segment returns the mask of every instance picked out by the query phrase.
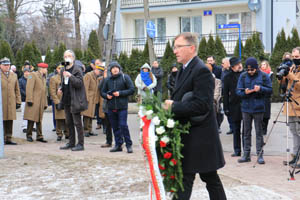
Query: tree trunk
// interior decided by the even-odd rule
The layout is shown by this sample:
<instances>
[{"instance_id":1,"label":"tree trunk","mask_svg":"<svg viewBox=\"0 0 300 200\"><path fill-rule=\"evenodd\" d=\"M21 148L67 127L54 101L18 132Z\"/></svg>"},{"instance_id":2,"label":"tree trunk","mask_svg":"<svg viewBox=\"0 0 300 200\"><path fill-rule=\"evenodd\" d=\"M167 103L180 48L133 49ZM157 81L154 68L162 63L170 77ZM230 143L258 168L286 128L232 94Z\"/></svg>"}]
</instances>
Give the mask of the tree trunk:
<instances>
[{"instance_id":1,"label":"tree trunk","mask_svg":"<svg viewBox=\"0 0 300 200\"><path fill-rule=\"evenodd\" d=\"M74 12L75 29L76 41L76 49L81 49L81 38L80 23L81 7L81 5L79 1L77 0L73 0Z\"/></svg>"},{"instance_id":2,"label":"tree trunk","mask_svg":"<svg viewBox=\"0 0 300 200\"><path fill-rule=\"evenodd\" d=\"M15 0L6 0L8 16L7 30L8 30L7 36L9 37L9 42L12 47L14 47L16 36L16 15Z\"/></svg>"}]
</instances>

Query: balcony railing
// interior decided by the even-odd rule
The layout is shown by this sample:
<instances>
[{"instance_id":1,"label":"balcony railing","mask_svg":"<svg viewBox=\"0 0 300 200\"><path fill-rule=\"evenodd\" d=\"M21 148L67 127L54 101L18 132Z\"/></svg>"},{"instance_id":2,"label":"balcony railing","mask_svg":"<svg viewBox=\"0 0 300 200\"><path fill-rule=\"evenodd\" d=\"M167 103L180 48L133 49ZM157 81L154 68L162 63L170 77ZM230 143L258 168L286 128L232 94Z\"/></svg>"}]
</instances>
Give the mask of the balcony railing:
<instances>
[{"instance_id":1,"label":"balcony railing","mask_svg":"<svg viewBox=\"0 0 300 200\"><path fill-rule=\"evenodd\" d=\"M143 51L147 38L125 38L123 39L115 39L114 44L114 48L113 50L114 54L118 55L122 52L126 52L129 57L131 54L132 49L137 49ZM234 49L236 45L236 42L239 36L237 32L233 32L229 33L211 34L214 38L215 39L217 35L219 35L228 55L232 55L234 53ZM175 37L173 36L170 37L156 38L154 38L154 47L155 55L158 57L162 57L165 51L165 48L168 41L170 41L171 46ZM246 39L254 34L256 32L241 32L241 38L244 45L245 43ZM204 37L205 37L208 42L209 34L203 34L199 36L199 42L203 36ZM262 35L260 32L260 39L262 39Z\"/></svg>"},{"instance_id":2,"label":"balcony railing","mask_svg":"<svg viewBox=\"0 0 300 200\"><path fill-rule=\"evenodd\" d=\"M200 3L215 1L213 2L220 1L225 1L223 0L149 0L149 6L169 5L171 5L185 3L200 2L202 2ZM143 1L144 0L121 0L121 8L131 8L142 7L144 6Z\"/></svg>"}]
</instances>

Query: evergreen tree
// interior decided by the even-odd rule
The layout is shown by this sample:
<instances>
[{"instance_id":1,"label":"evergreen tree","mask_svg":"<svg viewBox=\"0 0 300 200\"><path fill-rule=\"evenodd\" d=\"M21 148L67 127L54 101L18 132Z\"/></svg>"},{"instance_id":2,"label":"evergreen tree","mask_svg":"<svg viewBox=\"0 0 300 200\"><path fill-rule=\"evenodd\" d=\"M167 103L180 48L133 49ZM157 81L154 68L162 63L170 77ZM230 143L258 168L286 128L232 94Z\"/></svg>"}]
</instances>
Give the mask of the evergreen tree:
<instances>
[{"instance_id":1,"label":"evergreen tree","mask_svg":"<svg viewBox=\"0 0 300 200\"><path fill-rule=\"evenodd\" d=\"M144 63L148 63L149 65L153 64L151 62L150 64L149 53L148 41L147 41L144 47L144 49L142 55L142 59Z\"/></svg>"},{"instance_id":2,"label":"evergreen tree","mask_svg":"<svg viewBox=\"0 0 300 200\"><path fill-rule=\"evenodd\" d=\"M129 59L126 52L121 52L117 60L120 65L122 66L123 70L124 73L129 74L130 72L130 68L129 70L128 63Z\"/></svg>"},{"instance_id":3,"label":"evergreen tree","mask_svg":"<svg viewBox=\"0 0 300 200\"><path fill-rule=\"evenodd\" d=\"M291 43L292 45L290 50L288 51L290 51L294 48L300 46L300 41L298 32L296 28L293 28L291 34L292 32Z\"/></svg>"},{"instance_id":4,"label":"evergreen tree","mask_svg":"<svg viewBox=\"0 0 300 200\"><path fill-rule=\"evenodd\" d=\"M31 43L25 43L25 44L22 51L23 62L25 62L25 60L28 60L32 66L35 66L33 67L37 66L37 62L36 64L35 59L34 51L32 47Z\"/></svg>"},{"instance_id":5,"label":"evergreen tree","mask_svg":"<svg viewBox=\"0 0 300 200\"><path fill-rule=\"evenodd\" d=\"M244 58L247 59L249 57L253 57L254 51L252 37L250 37L246 40L244 48Z\"/></svg>"},{"instance_id":6,"label":"evergreen tree","mask_svg":"<svg viewBox=\"0 0 300 200\"><path fill-rule=\"evenodd\" d=\"M131 55L130 55L128 63L128 70L127 72L129 76L130 74L131 79L134 80L136 79L137 75L140 71L141 66L144 64L143 60L141 59L142 55L143 52L137 49L132 49Z\"/></svg>"},{"instance_id":7,"label":"evergreen tree","mask_svg":"<svg viewBox=\"0 0 300 200\"><path fill-rule=\"evenodd\" d=\"M25 61L23 59L22 52L23 51L19 49L16 54L16 57L15 62L16 66L19 71L22 69L22 65L23 66Z\"/></svg>"},{"instance_id":8,"label":"evergreen tree","mask_svg":"<svg viewBox=\"0 0 300 200\"><path fill-rule=\"evenodd\" d=\"M75 55L77 60L83 60L83 54L81 50L81 49L76 48L74 51Z\"/></svg>"},{"instance_id":9,"label":"evergreen tree","mask_svg":"<svg viewBox=\"0 0 300 200\"><path fill-rule=\"evenodd\" d=\"M289 35L286 41L286 51L291 51L294 47L293 42L292 44L292 40L290 36Z\"/></svg>"},{"instance_id":10,"label":"evergreen tree","mask_svg":"<svg viewBox=\"0 0 300 200\"><path fill-rule=\"evenodd\" d=\"M52 57L53 57L52 52L51 53L50 47L48 47L46 53L44 62L48 64L49 67L48 68L49 73L53 72L55 69L55 65L58 63L54 63Z\"/></svg>"},{"instance_id":11,"label":"evergreen tree","mask_svg":"<svg viewBox=\"0 0 300 200\"><path fill-rule=\"evenodd\" d=\"M215 53L216 63L217 65L221 65L222 61L222 59L226 57L227 54L224 46L219 36L217 35L215 43Z\"/></svg>"},{"instance_id":12,"label":"evergreen tree","mask_svg":"<svg viewBox=\"0 0 300 200\"><path fill-rule=\"evenodd\" d=\"M160 68L161 66L164 72L163 80L162 81L163 93L162 95L163 99L167 99L168 97L168 91L167 86L166 88L168 75L170 73L172 66L173 63L176 63L176 57L169 42L166 45L165 51L160 63Z\"/></svg>"},{"instance_id":13,"label":"evergreen tree","mask_svg":"<svg viewBox=\"0 0 300 200\"><path fill-rule=\"evenodd\" d=\"M206 49L207 44L205 36L204 38L203 36L199 44L198 55L198 57L204 61L205 62L207 58Z\"/></svg>"},{"instance_id":14,"label":"evergreen tree","mask_svg":"<svg viewBox=\"0 0 300 200\"><path fill-rule=\"evenodd\" d=\"M98 57L94 55L92 50L89 48L85 51L85 56L83 60L84 64L87 66L88 66L90 62L94 59L97 59Z\"/></svg>"},{"instance_id":15,"label":"evergreen tree","mask_svg":"<svg viewBox=\"0 0 300 200\"><path fill-rule=\"evenodd\" d=\"M253 51L252 57L255 57L258 61L262 61L266 59L265 52L264 54L264 49L262 41L260 39L260 34L257 32L256 32L252 35L252 39Z\"/></svg>"},{"instance_id":16,"label":"evergreen tree","mask_svg":"<svg viewBox=\"0 0 300 200\"><path fill-rule=\"evenodd\" d=\"M64 61L64 53L66 50L65 44L64 43L60 43L60 44L57 48L56 46L52 55L52 62L55 66L58 62L59 63Z\"/></svg>"},{"instance_id":17,"label":"evergreen tree","mask_svg":"<svg viewBox=\"0 0 300 200\"><path fill-rule=\"evenodd\" d=\"M240 58L239 43L239 37L236 42L235 48L234 51L234 56L241 59L243 63L245 62L244 53L243 41L242 43L241 41L241 58Z\"/></svg>"},{"instance_id":18,"label":"evergreen tree","mask_svg":"<svg viewBox=\"0 0 300 200\"><path fill-rule=\"evenodd\" d=\"M100 48L98 36L96 31L94 30L92 30L89 36L88 43L88 47L92 53L92 54L96 56L96 58L102 58L101 50Z\"/></svg>"},{"instance_id":19,"label":"evergreen tree","mask_svg":"<svg viewBox=\"0 0 300 200\"><path fill-rule=\"evenodd\" d=\"M35 41L33 41L31 45L32 45L33 51L35 58L35 63L41 63L42 62L42 58L41 54L39 50L36 46Z\"/></svg>"},{"instance_id":20,"label":"evergreen tree","mask_svg":"<svg viewBox=\"0 0 300 200\"><path fill-rule=\"evenodd\" d=\"M12 64L13 62L14 64L14 55L12 50L8 42L4 41L6 40L1 40L0 43L0 59L4 58L5 57L9 58Z\"/></svg>"},{"instance_id":21,"label":"evergreen tree","mask_svg":"<svg viewBox=\"0 0 300 200\"><path fill-rule=\"evenodd\" d=\"M209 56L214 56L215 54L215 42L213 37L210 33L206 48L206 55ZM203 61L206 62L206 60Z\"/></svg>"}]
</instances>

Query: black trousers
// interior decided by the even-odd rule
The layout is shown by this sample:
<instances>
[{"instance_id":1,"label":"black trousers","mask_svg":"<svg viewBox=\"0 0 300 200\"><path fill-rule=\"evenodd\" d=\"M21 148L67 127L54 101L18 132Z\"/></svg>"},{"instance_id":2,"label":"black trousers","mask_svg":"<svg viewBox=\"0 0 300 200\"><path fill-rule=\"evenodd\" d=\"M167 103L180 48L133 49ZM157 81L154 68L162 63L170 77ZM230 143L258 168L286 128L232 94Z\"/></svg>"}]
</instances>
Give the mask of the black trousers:
<instances>
[{"instance_id":1,"label":"black trousers","mask_svg":"<svg viewBox=\"0 0 300 200\"><path fill-rule=\"evenodd\" d=\"M82 146L84 145L83 128L81 117L80 113L71 113L70 106L65 105L65 109L64 107L65 112L66 120L69 130L69 143L71 146L75 146L76 140L75 136L76 136L75 130L75 126L76 128L78 136L78 144L82 145Z\"/></svg>"},{"instance_id":2,"label":"black trousers","mask_svg":"<svg viewBox=\"0 0 300 200\"><path fill-rule=\"evenodd\" d=\"M211 200L227 200L226 195L221 181L217 173L217 171L211 171L213 172L203 173L199 173L201 180L206 183L206 187L208 191L210 199ZM173 200L189 200L191 195L194 181L196 173L184 173L183 178L184 191L179 191L178 194L178 198L173 197Z\"/></svg>"},{"instance_id":3,"label":"black trousers","mask_svg":"<svg viewBox=\"0 0 300 200\"><path fill-rule=\"evenodd\" d=\"M105 117L103 121L103 126L105 126L106 142L106 144L108 144L112 145L112 128L109 120L108 117L107 113L105 113Z\"/></svg>"}]
</instances>

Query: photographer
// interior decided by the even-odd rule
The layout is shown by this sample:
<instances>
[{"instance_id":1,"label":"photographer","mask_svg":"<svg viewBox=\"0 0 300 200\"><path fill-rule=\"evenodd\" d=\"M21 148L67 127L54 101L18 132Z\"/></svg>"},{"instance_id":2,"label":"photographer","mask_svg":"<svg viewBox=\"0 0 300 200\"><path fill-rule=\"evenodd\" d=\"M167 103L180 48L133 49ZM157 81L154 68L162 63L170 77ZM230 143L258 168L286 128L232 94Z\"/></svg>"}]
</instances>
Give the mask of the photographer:
<instances>
[{"instance_id":1,"label":"photographer","mask_svg":"<svg viewBox=\"0 0 300 200\"><path fill-rule=\"evenodd\" d=\"M281 82L285 82L286 79L288 83L287 87L287 91L289 91L294 82L294 87L292 91L291 92L292 98L297 100L300 96L300 81L299 83L300 77L299 69L300 63L300 47L297 47L292 50L292 55L293 63L294 63L290 69L286 68L284 73L284 77L282 78ZM298 165L295 167L300 167L300 164L295 163L296 159L296 154L298 149L300 145L300 126L296 123L299 122L300 111L300 105L297 105L294 101L290 101L292 102L289 102L288 110L288 114L289 118L288 118L290 130L293 136L293 144L292 159L293 160L289 161L289 165ZM285 105L284 110L284 114L285 112L285 115L287 110ZM284 164L288 164L285 161ZM278 72L277 74L277 79L278 77ZM296 83L293 81L297 81Z\"/></svg>"},{"instance_id":2,"label":"photographer","mask_svg":"<svg viewBox=\"0 0 300 200\"><path fill-rule=\"evenodd\" d=\"M107 100L108 112L108 117L110 122L112 126L115 139L115 147L110 150L110 152L115 152L122 151L122 146L125 140L126 145L128 153L133 153L132 147L132 143L127 123L128 111L128 97L134 93L134 86L131 79L127 74L123 74L121 70L119 63L113 61L109 64L109 68L111 73L111 76L105 79L101 92L101 96Z\"/></svg>"},{"instance_id":3,"label":"photographer","mask_svg":"<svg viewBox=\"0 0 300 200\"><path fill-rule=\"evenodd\" d=\"M84 85L83 80L83 74L82 67L79 62L75 62L75 53L69 49L64 52L64 61L65 69L63 72L63 76L62 83L63 81L62 89L57 93L63 93L62 100L63 105L64 105L66 120L69 130L69 143L59 149L65 150L70 149L73 151L80 151L84 150L84 141L82 121L80 112L84 111L88 108L88 104ZM78 143L75 148L76 139L75 136L76 135L75 130L75 126L77 131L78 137Z\"/></svg>"}]
</instances>

